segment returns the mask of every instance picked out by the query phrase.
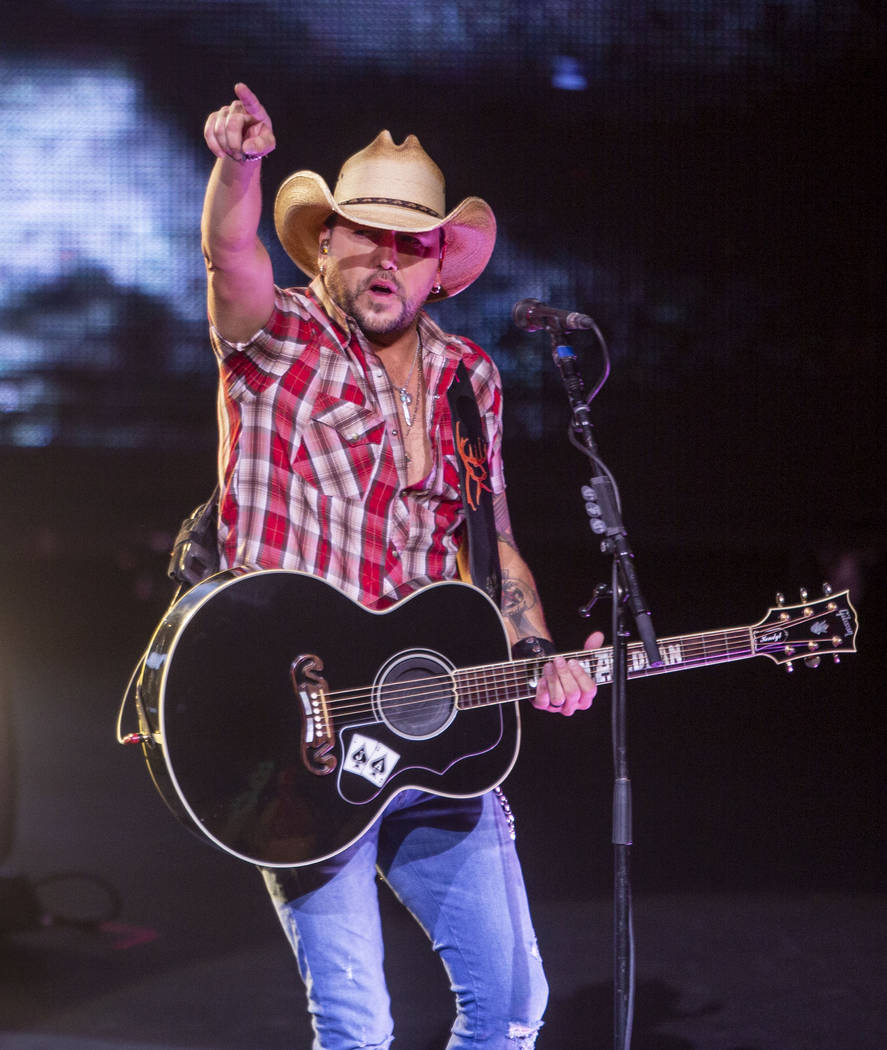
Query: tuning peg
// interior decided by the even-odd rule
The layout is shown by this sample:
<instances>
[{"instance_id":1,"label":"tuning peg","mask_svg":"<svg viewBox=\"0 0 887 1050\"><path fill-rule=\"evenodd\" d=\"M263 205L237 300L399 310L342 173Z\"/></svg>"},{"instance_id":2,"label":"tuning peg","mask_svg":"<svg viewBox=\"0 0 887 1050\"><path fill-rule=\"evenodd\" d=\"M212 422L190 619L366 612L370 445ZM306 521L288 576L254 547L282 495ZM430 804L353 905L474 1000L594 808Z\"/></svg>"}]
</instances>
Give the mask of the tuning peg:
<instances>
[{"instance_id":1,"label":"tuning peg","mask_svg":"<svg viewBox=\"0 0 887 1050\"><path fill-rule=\"evenodd\" d=\"M805 658L804 662L807 667L815 669L815 668L819 667L821 660L820 656L816 655L806 658Z\"/></svg>"},{"instance_id":2,"label":"tuning peg","mask_svg":"<svg viewBox=\"0 0 887 1050\"><path fill-rule=\"evenodd\" d=\"M785 595L781 592L776 592L776 602L778 606L785 606Z\"/></svg>"},{"instance_id":3,"label":"tuning peg","mask_svg":"<svg viewBox=\"0 0 887 1050\"><path fill-rule=\"evenodd\" d=\"M785 666L787 673L794 673L794 666L793 662L786 662Z\"/></svg>"},{"instance_id":4,"label":"tuning peg","mask_svg":"<svg viewBox=\"0 0 887 1050\"><path fill-rule=\"evenodd\" d=\"M824 581L822 585L822 591L824 596L827 597L831 596L833 592L833 589L831 585L828 581Z\"/></svg>"},{"instance_id":5,"label":"tuning peg","mask_svg":"<svg viewBox=\"0 0 887 1050\"><path fill-rule=\"evenodd\" d=\"M833 661L836 665L837 664L841 663L840 655L836 653L837 654L833 654Z\"/></svg>"},{"instance_id":6,"label":"tuning peg","mask_svg":"<svg viewBox=\"0 0 887 1050\"><path fill-rule=\"evenodd\" d=\"M805 603L808 599L808 591L806 588L802 587L799 592L801 601Z\"/></svg>"}]
</instances>

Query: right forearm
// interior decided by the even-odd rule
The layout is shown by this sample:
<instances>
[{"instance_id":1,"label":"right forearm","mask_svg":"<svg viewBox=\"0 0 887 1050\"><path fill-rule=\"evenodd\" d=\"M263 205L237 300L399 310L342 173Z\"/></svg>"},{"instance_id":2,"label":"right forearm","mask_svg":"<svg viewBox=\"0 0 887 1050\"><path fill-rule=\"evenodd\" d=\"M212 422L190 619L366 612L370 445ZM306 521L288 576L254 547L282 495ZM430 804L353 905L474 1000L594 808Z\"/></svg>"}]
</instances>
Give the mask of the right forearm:
<instances>
[{"instance_id":1,"label":"right forearm","mask_svg":"<svg viewBox=\"0 0 887 1050\"><path fill-rule=\"evenodd\" d=\"M201 226L203 251L208 273L208 309L211 320L224 337L235 342L251 338L270 316L274 300L273 276L269 257L257 234L262 208L260 159L246 160L242 158L263 156L275 148L276 142L268 114L254 93L242 82L235 85L237 99L209 115L204 130L207 145L217 159L210 176L206 192Z\"/></svg>"},{"instance_id":2,"label":"right forearm","mask_svg":"<svg viewBox=\"0 0 887 1050\"><path fill-rule=\"evenodd\" d=\"M237 265L237 260L252 257L256 250L256 241L262 206L260 162L239 162L229 157L217 158L210 177L205 195L201 227L203 253L209 270L225 270Z\"/></svg>"}]
</instances>

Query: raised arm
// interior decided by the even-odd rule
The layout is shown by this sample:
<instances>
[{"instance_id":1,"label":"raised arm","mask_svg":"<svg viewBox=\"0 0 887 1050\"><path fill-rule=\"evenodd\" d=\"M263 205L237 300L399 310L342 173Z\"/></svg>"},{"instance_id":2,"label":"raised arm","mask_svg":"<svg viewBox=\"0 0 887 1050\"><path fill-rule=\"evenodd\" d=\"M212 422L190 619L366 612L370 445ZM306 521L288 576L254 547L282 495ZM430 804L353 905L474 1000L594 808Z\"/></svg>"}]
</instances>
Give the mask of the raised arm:
<instances>
[{"instance_id":1,"label":"raised arm","mask_svg":"<svg viewBox=\"0 0 887 1050\"><path fill-rule=\"evenodd\" d=\"M502 577L502 611L512 645L524 638L535 637L551 641L533 574L519 552L513 536L505 493L501 493L493 496L493 504ZM597 687L578 661L565 659L559 656L547 663L532 704L540 709L570 715L576 711L590 707ZM603 634L595 631L585 642L586 649L599 647L603 641Z\"/></svg>"},{"instance_id":2,"label":"raised arm","mask_svg":"<svg viewBox=\"0 0 887 1050\"><path fill-rule=\"evenodd\" d=\"M225 338L235 342L247 340L266 323L273 309L274 294L271 261L257 234L262 208L260 158L274 149L276 144L270 118L256 95L242 82L235 85L236 100L209 115L205 124L204 135L208 147L217 158L207 186L201 226L203 254L206 262L208 279L208 310L211 321Z\"/></svg>"}]
</instances>

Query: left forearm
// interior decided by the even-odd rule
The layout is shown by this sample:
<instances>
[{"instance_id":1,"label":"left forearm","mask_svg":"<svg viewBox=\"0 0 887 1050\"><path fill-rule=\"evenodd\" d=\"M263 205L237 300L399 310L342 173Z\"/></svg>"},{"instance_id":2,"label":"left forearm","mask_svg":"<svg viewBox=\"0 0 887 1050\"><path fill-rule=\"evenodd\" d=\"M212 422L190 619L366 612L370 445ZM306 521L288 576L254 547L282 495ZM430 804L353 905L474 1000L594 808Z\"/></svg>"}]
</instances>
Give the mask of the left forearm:
<instances>
[{"instance_id":1,"label":"left forearm","mask_svg":"<svg viewBox=\"0 0 887 1050\"><path fill-rule=\"evenodd\" d=\"M524 637L531 636L550 638L536 584L531 570L518 551L512 532L504 493L494 497L494 511L497 533L498 548L502 577L502 592L501 607L509 637L512 644Z\"/></svg>"},{"instance_id":2,"label":"left forearm","mask_svg":"<svg viewBox=\"0 0 887 1050\"><path fill-rule=\"evenodd\" d=\"M525 638L550 639L536 585L532 573L518 551L512 534L505 495L501 493L492 496L502 577L502 610L511 646ZM546 662L538 679L533 705L537 709L551 711L567 716L590 707L596 691L596 684L578 661L559 655ZM546 648L533 643L527 643L528 652L512 653L522 659L535 658L546 652ZM599 647L604 637L598 633L586 639L586 647Z\"/></svg>"}]
</instances>

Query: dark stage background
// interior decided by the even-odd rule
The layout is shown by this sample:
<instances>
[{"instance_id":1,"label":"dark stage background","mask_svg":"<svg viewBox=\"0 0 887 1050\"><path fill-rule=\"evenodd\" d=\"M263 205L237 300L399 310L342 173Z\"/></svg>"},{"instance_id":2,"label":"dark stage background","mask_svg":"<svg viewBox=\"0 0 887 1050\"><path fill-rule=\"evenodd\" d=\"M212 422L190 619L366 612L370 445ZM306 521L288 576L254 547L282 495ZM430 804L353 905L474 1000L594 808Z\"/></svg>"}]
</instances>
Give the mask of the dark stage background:
<instances>
[{"instance_id":1,"label":"dark stage background","mask_svg":"<svg viewBox=\"0 0 887 1050\"><path fill-rule=\"evenodd\" d=\"M630 759L635 791L635 880L639 892L772 890L862 893L883 891L883 694L880 663L885 524L882 463L884 18L880 5L866 2L439 2L348 0L337 3L37 1L5 12L0 67L7 114L0 197L0 709L5 778L0 857L9 873L38 878L77 863L112 878L131 921L151 922L136 859L127 856L127 818L153 792L134 752L112 758L117 696L171 593L163 573L177 521L213 488L215 375L205 329L198 217L211 159L202 141L203 119L245 79L270 110L280 145L264 166L267 198L290 170L312 167L332 182L342 160L387 126L398 140L413 131L447 174L449 205L472 193L492 203L502 231L493 263L473 289L434 311L445 326L479 340L495 357L505 380L507 473L516 537L535 570L556 638L576 646L588 628L575 611L609 570L586 526L579 491L588 470L566 439L567 412L544 334L520 334L510 322L512 304L527 295L593 315L610 342L613 375L591 408L601 451L620 483L626 524L660 635L757 622L778 590L848 586L861 620L858 656L790 676L764 660L642 682L630 688ZM610 893L608 696L590 714L567 723L529 713L524 751L507 787L522 824L522 849L532 890L544 896L600 898ZM201 847L173 826L158 847L174 867ZM580 367L590 385L601 364L592 340L575 338ZM274 245L278 282L301 283L301 277ZM27 819L42 807L67 815L47 828ZM164 915L176 885L153 887ZM590 625L609 629L603 606Z\"/></svg>"}]
</instances>

